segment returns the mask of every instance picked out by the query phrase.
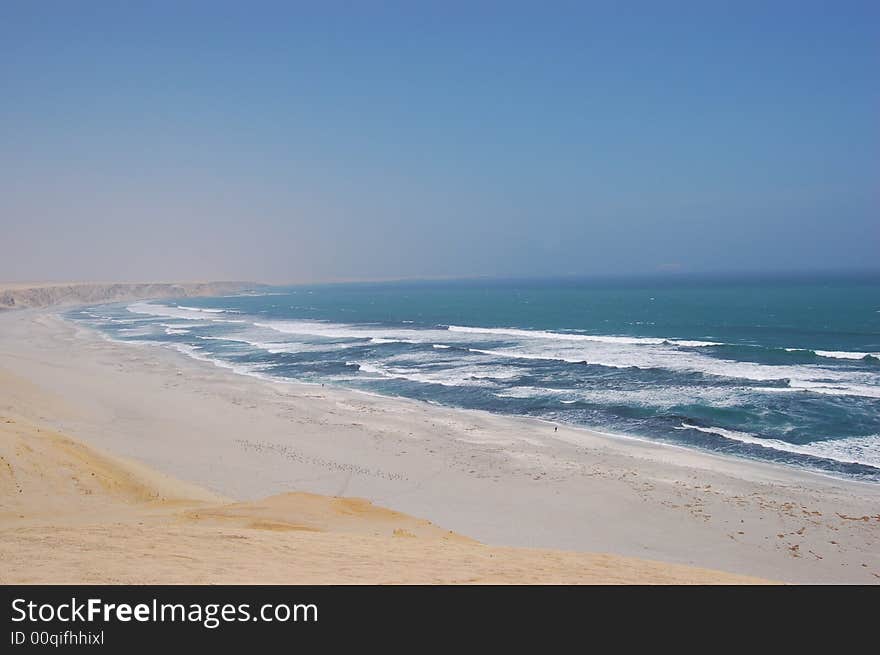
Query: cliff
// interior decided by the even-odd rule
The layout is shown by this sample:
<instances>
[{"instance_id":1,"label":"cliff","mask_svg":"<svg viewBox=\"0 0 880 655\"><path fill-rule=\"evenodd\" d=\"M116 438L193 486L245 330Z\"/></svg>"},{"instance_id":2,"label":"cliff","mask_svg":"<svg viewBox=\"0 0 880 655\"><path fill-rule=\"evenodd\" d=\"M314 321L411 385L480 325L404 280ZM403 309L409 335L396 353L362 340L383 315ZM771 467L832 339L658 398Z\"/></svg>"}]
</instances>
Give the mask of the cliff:
<instances>
[{"instance_id":1,"label":"cliff","mask_svg":"<svg viewBox=\"0 0 880 655\"><path fill-rule=\"evenodd\" d=\"M260 289L263 285L251 282L202 282L198 283L125 283L103 284L99 283L43 284L0 284L0 309L33 308L62 305L89 304L151 298L203 296L212 296L245 292Z\"/></svg>"}]
</instances>

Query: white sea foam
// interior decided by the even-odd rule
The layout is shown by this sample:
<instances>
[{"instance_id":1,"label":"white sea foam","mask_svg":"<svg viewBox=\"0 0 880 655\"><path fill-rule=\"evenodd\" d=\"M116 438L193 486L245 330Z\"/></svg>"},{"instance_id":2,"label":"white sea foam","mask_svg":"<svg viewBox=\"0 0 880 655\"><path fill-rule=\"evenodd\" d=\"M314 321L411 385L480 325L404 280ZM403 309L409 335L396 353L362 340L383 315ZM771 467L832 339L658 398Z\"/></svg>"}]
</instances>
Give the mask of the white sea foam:
<instances>
[{"instance_id":1,"label":"white sea foam","mask_svg":"<svg viewBox=\"0 0 880 655\"><path fill-rule=\"evenodd\" d=\"M528 353L520 350L506 349L488 349L468 348L469 353L470 352L501 357L506 357L520 359L562 361L570 363L586 363L584 359L574 358L567 358L561 355L540 354Z\"/></svg>"},{"instance_id":2,"label":"white sea foam","mask_svg":"<svg viewBox=\"0 0 880 655\"><path fill-rule=\"evenodd\" d=\"M416 382L454 387L461 386L491 386L494 380L510 379L516 377L521 373L517 370L504 367L462 366L439 369L414 368L394 365L384 362L370 361L366 362L346 362L350 365L358 365L360 371L389 378L403 379Z\"/></svg>"},{"instance_id":3,"label":"white sea foam","mask_svg":"<svg viewBox=\"0 0 880 655\"><path fill-rule=\"evenodd\" d=\"M398 339L378 337L372 337L370 340L371 343L379 345L386 344L402 343L407 344L417 344L422 343L422 341L410 339Z\"/></svg>"},{"instance_id":4,"label":"white sea foam","mask_svg":"<svg viewBox=\"0 0 880 655\"><path fill-rule=\"evenodd\" d=\"M447 329L451 332L505 336L529 339L547 339L563 341L579 341L636 345L662 344L666 340L652 338L591 335L553 332L537 330L528 330L509 328L488 328L450 325Z\"/></svg>"},{"instance_id":5,"label":"white sea foam","mask_svg":"<svg viewBox=\"0 0 880 655\"><path fill-rule=\"evenodd\" d=\"M880 468L880 435L874 435L817 441L806 444L794 444L776 439L758 437L749 433L714 427L704 427L683 423L680 429L691 429L710 434L715 434L734 441L756 445L775 450L812 456L847 463L861 464Z\"/></svg>"},{"instance_id":6,"label":"white sea foam","mask_svg":"<svg viewBox=\"0 0 880 655\"><path fill-rule=\"evenodd\" d=\"M791 381L790 386L794 389L827 395L846 396L859 396L873 398L880 398L880 386L861 384L839 384L800 380L802 381Z\"/></svg>"},{"instance_id":7,"label":"white sea foam","mask_svg":"<svg viewBox=\"0 0 880 655\"><path fill-rule=\"evenodd\" d=\"M206 312L193 308L170 307L165 305L146 302L136 302L127 306L127 310L132 313L160 317L180 319L193 321L203 321L208 320L212 322L245 322L240 320L222 319L208 319L204 313L217 313L215 312Z\"/></svg>"},{"instance_id":8,"label":"white sea foam","mask_svg":"<svg viewBox=\"0 0 880 655\"><path fill-rule=\"evenodd\" d=\"M497 357L582 363L612 368L660 369L752 381L785 383L790 390L808 390L816 393L870 397L880 397L880 379L875 373L843 370L813 365L771 365L715 358L698 352L677 351L665 346L634 347L615 344L598 344L591 348L569 347L559 344L538 345L533 342L514 347L489 349L469 348L471 352Z\"/></svg>"},{"instance_id":9,"label":"white sea foam","mask_svg":"<svg viewBox=\"0 0 880 655\"><path fill-rule=\"evenodd\" d=\"M572 404L582 402L600 405L621 405L649 407L660 410L668 410L675 407L697 403L710 405L714 407L734 407L739 406L748 399L748 395L754 391L754 387L696 387L680 385L671 386L661 385L651 385L642 388L634 389L557 389L545 387L523 386L515 387L496 392L497 396L527 399L532 398L558 399L565 404Z\"/></svg>"},{"instance_id":10,"label":"white sea foam","mask_svg":"<svg viewBox=\"0 0 880 655\"><path fill-rule=\"evenodd\" d=\"M253 323L257 327L273 330L283 334L292 334L306 337L311 336L325 339L370 341L375 344L397 342L415 344L448 340L449 332L445 330L434 329L402 328L368 325L358 325L320 321L300 320L288 320L286 321L261 321Z\"/></svg>"},{"instance_id":11,"label":"white sea foam","mask_svg":"<svg viewBox=\"0 0 880 655\"><path fill-rule=\"evenodd\" d=\"M368 362L353 362L347 361L345 366L357 366L359 371L385 376L385 370Z\"/></svg>"},{"instance_id":12,"label":"white sea foam","mask_svg":"<svg viewBox=\"0 0 880 655\"><path fill-rule=\"evenodd\" d=\"M304 336L315 336L330 339L354 339L367 340L381 335L376 332L357 328L344 324L327 323L316 321L271 321L269 322L254 322L255 327L270 329L283 334L292 334Z\"/></svg>"},{"instance_id":13,"label":"white sea foam","mask_svg":"<svg viewBox=\"0 0 880 655\"><path fill-rule=\"evenodd\" d=\"M783 349L788 352L810 353L823 358L851 360L861 360L868 357L880 359L880 353L874 352L838 351L834 351L814 350L802 348L787 348Z\"/></svg>"},{"instance_id":14,"label":"white sea foam","mask_svg":"<svg viewBox=\"0 0 880 655\"><path fill-rule=\"evenodd\" d=\"M162 327L174 329L190 329L196 327L203 327L210 326L210 323L195 324L191 322L165 323L160 323L157 324Z\"/></svg>"},{"instance_id":15,"label":"white sea foam","mask_svg":"<svg viewBox=\"0 0 880 655\"><path fill-rule=\"evenodd\" d=\"M264 365L254 364L237 364L204 354L199 346L191 346L187 344L175 343L163 344L194 359L210 363L220 368L225 368L231 370L236 373L264 379L272 379L258 372L264 368Z\"/></svg>"},{"instance_id":16,"label":"white sea foam","mask_svg":"<svg viewBox=\"0 0 880 655\"><path fill-rule=\"evenodd\" d=\"M123 334L131 336L146 336L154 334L154 331L150 327L146 326L147 327L122 328L117 331L119 334Z\"/></svg>"},{"instance_id":17,"label":"white sea foam","mask_svg":"<svg viewBox=\"0 0 880 655\"><path fill-rule=\"evenodd\" d=\"M867 357L871 357L880 359L880 353L872 352L873 353L863 352L831 351L815 350L815 354L822 357L839 359L860 360Z\"/></svg>"},{"instance_id":18,"label":"white sea foam","mask_svg":"<svg viewBox=\"0 0 880 655\"><path fill-rule=\"evenodd\" d=\"M450 332L506 336L528 339L545 339L559 341L590 342L613 344L638 345L662 345L667 344L688 347L695 347L723 345L722 343L709 341L668 339L663 338L602 335L591 335L566 332L558 332L538 330L528 330L513 328L487 328L451 325L447 327Z\"/></svg>"},{"instance_id":19,"label":"white sea foam","mask_svg":"<svg viewBox=\"0 0 880 655\"><path fill-rule=\"evenodd\" d=\"M558 332L538 330L526 330L514 328L488 328L450 325L448 329L452 332L506 336L528 339L541 339L563 341L581 341L625 345L670 345L690 348L729 345L722 342L703 340L696 340L665 338L616 336L608 335L589 335L566 332ZM798 348L784 348L790 352L812 352L821 357L840 359L860 360L869 357L880 358L880 353L874 352L859 352L812 350Z\"/></svg>"},{"instance_id":20,"label":"white sea foam","mask_svg":"<svg viewBox=\"0 0 880 655\"><path fill-rule=\"evenodd\" d=\"M517 386L494 392L497 397L524 399L528 399L546 397L555 397L561 395L571 395L570 393L566 394L566 391L562 390L544 387L524 386ZM578 400L570 400L572 404Z\"/></svg>"},{"instance_id":21,"label":"white sea foam","mask_svg":"<svg viewBox=\"0 0 880 655\"><path fill-rule=\"evenodd\" d=\"M814 365L774 365L723 359L704 354L698 350L681 350L675 346L714 345L718 342L698 342L620 337L602 337L500 328L466 328L459 326L450 326L450 330L476 334L495 334L519 337L523 341L518 345L501 348L469 348L471 352L498 357L583 363L611 368L661 369L752 381L784 381L791 390L808 390L816 393L870 397L880 397L880 379L875 374L842 370Z\"/></svg>"},{"instance_id":22,"label":"white sea foam","mask_svg":"<svg viewBox=\"0 0 880 655\"><path fill-rule=\"evenodd\" d=\"M188 344L178 343L167 343L166 346L188 356L205 361L206 361L210 358L198 352L202 348L199 346L192 346Z\"/></svg>"},{"instance_id":23,"label":"white sea foam","mask_svg":"<svg viewBox=\"0 0 880 655\"><path fill-rule=\"evenodd\" d=\"M241 336L226 335L224 336L214 336L194 335L199 339L213 341L225 341L246 344L255 348L267 351L271 354L313 352L326 352L345 348L348 344L318 343L288 342L265 341L252 339Z\"/></svg>"},{"instance_id":24,"label":"white sea foam","mask_svg":"<svg viewBox=\"0 0 880 655\"><path fill-rule=\"evenodd\" d=\"M178 305L177 308L183 310L208 313L241 313L236 310L227 309L207 308L202 308L186 306Z\"/></svg>"}]
</instances>

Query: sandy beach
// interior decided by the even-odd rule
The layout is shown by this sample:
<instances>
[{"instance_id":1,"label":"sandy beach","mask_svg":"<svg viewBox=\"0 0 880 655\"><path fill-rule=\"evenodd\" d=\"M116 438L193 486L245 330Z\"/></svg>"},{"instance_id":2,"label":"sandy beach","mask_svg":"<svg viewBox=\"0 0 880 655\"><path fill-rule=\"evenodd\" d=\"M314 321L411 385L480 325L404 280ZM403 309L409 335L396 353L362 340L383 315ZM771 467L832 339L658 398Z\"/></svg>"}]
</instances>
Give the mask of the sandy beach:
<instances>
[{"instance_id":1,"label":"sandy beach","mask_svg":"<svg viewBox=\"0 0 880 655\"><path fill-rule=\"evenodd\" d=\"M318 386L276 383L236 373L158 346L114 343L45 309L0 312L0 408L4 474L0 553L2 582L725 582L748 581L740 576L795 583L880 583L880 490L877 485L833 478L789 468L560 426L557 433L550 424Z\"/></svg>"},{"instance_id":2,"label":"sandy beach","mask_svg":"<svg viewBox=\"0 0 880 655\"><path fill-rule=\"evenodd\" d=\"M36 427L25 420L0 417L0 458L4 467L4 500L0 522L1 583L259 584L572 583L734 584L763 582L742 576L611 555L486 546L425 521L376 506L360 498L339 498L301 493L281 494L254 502L234 502L134 463L97 451L61 434Z\"/></svg>"}]
</instances>

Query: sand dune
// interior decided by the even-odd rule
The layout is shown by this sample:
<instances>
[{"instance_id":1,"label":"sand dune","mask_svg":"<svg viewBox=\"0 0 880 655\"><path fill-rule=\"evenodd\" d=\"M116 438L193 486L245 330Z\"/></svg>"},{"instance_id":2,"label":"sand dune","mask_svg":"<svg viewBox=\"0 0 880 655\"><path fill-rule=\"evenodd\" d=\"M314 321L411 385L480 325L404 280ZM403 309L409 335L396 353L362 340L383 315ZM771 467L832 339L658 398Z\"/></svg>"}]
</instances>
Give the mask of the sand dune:
<instances>
[{"instance_id":1,"label":"sand dune","mask_svg":"<svg viewBox=\"0 0 880 655\"><path fill-rule=\"evenodd\" d=\"M605 555L531 549L489 547L420 519L376 506L363 499L330 497L304 493L281 494L254 502L233 502L135 463L100 452L66 436L15 416L0 416L0 556L0 583L453 583L745 583L757 580L708 570Z\"/></svg>"}]
</instances>

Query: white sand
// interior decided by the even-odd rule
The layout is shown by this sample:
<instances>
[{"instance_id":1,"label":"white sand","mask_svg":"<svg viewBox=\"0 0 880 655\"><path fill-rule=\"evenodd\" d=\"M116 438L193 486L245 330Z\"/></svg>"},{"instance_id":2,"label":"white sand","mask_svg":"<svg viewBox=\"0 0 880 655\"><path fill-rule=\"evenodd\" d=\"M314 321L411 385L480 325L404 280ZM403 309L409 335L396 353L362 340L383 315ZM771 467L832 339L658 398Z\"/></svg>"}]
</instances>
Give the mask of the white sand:
<instances>
[{"instance_id":1,"label":"white sand","mask_svg":"<svg viewBox=\"0 0 880 655\"><path fill-rule=\"evenodd\" d=\"M291 491L362 497L389 508L425 519L488 544L612 553L786 581L880 583L880 485L841 480L783 467L560 427L558 434L547 423L444 408L418 402L377 397L346 390L262 381L189 358L165 348L115 343L45 312L30 310L0 314L0 368L29 381L33 388L5 384L0 411L15 411L106 451L129 458L227 497L246 501ZM32 401L34 390L53 400L51 413Z\"/></svg>"}]
</instances>

